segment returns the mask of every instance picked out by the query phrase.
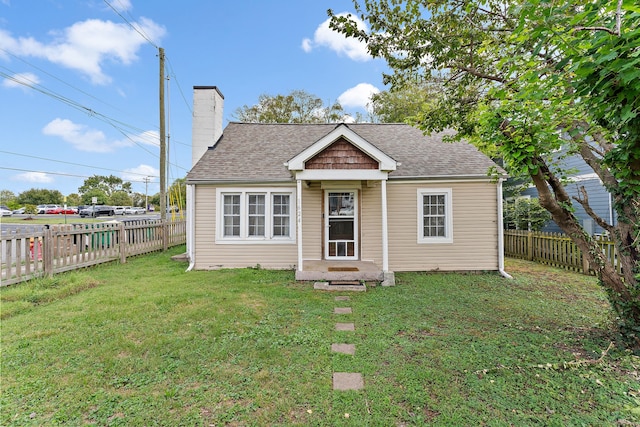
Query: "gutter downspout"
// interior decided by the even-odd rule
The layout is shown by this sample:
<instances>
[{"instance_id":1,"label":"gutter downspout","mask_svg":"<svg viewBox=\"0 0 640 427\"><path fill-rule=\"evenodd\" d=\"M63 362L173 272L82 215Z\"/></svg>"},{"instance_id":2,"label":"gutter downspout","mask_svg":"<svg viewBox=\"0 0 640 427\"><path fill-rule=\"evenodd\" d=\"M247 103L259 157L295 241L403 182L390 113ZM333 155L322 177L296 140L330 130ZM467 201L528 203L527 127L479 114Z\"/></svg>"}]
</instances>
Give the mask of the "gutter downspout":
<instances>
[{"instance_id":1,"label":"gutter downspout","mask_svg":"<svg viewBox=\"0 0 640 427\"><path fill-rule=\"evenodd\" d=\"M381 188L382 230L382 253L383 269L383 273L388 273L389 269L388 241L388 224L387 201L387 193L386 180L381 180Z\"/></svg>"},{"instance_id":2,"label":"gutter downspout","mask_svg":"<svg viewBox=\"0 0 640 427\"><path fill-rule=\"evenodd\" d=\"M497 196L498 224L498 268L499 273L504 277L510 279L514 278L504 270L504 236L503 211L502 188L502 184L505 178L499 178L497 188Z\"/></svg>"},{"instance_id":3,"label":"gutter downspout","mask_svg":"<svg viewBox=\"0 0 640 427\"><path fill-rule=\"evenodd\" d=\"M302 243L303 245L302 232L302 180L298 179L296 181L296 221L297 243L297 256L298 260L297 271L302 273L303 269L303 250Z\"/></svg>"},{"instance_id":4,"label":"gutter downspout","mask_svg":"<svg viewBox=\"0 0 640 427\"><path fill-rule=\"evenodd\" d=\"M195 225L194 221L195 213L194 214L195 203L194 199L195 189L193 184L188 184L186 187L187 213L186 217L187 237L186 241L187 251L187 256L189 260L189 265L186 272L191 271L195 265L194 247L195 243L194 241L195 237Z\"/></svg>"}]
</instances>

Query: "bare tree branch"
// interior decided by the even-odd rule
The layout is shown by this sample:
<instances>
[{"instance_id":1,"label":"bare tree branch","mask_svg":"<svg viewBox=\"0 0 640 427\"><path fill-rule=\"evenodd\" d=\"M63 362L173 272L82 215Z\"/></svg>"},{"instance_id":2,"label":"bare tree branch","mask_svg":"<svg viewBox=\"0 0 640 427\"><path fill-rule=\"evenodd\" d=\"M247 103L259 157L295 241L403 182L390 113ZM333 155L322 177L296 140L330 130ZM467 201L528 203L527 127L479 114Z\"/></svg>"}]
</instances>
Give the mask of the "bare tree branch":
<instances>
[{"instance_id":1,"label":"bare tree branch","mask_svg":"<svg viewBox=\"0 0 640 427\"><path fill-rule=\"evenodd\" d=\"M505 83L507 82L504 78L484 73L477 69L473 67L469 67L456 64L453 66L472 75L483 79L495 81L501 83Z\"/></svg>"},{"instance_id":2,"label":"bare tree branch","mask_svg":"<svg viewBox=\"0 0 640 427\"><path fill-rule=\"evenodd\" d=\"M574 200L581 204L587 214L601 227L611 234L613 231L614 227L599 216L595 212L590 206L589 201L588 194L584 186L580 186L578 190L581 196L573 196Z\"/></svg>"},{"instance_id":3,"label":"bare tree branch","mask_svg":"<svg viewBox=\"0 0 640 427\"><path fill-rule=\"evenodd\" d=\"M607 27L601 26L580 26L574 27L574 31L604 31L612 35L621 36L621 12L622 4L623 0L618 0L617 4L616 17L616 26L615 31Z\"/></svg>"}]
</instances>

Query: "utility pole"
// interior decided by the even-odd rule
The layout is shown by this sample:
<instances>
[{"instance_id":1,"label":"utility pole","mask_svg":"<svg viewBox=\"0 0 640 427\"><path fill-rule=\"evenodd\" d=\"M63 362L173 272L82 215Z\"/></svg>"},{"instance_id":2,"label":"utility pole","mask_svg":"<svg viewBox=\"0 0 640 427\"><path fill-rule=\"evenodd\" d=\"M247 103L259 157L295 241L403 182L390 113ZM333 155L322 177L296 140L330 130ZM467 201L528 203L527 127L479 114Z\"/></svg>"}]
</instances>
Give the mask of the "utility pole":
<instances>
[{"instance_id":1,"label":"utility pole","mask_svg":"<svg viewBox=\"0 0 640 427\"><path fill-rule=\"evenodd\" d=\"M159 58L160 62L159 71L159 111L160 153L160 200L161 220L166 220L166 147L165 124L165 105L164 92L165 78L164 74L165 62L165 57L164 50L161 46L159 49Z\"/></svg>"},{"instance_id":2,"label":"utility pole","mask_svg":"<svg viewBox=\"0 0 640 427\"><path fill-rule=\"evenodd\" d=\"M148 209L148 184L150 180L150 176L149 178L148 176L144 178L145 186L145 211L149 210Z\"/></svg>"}]
</instances>

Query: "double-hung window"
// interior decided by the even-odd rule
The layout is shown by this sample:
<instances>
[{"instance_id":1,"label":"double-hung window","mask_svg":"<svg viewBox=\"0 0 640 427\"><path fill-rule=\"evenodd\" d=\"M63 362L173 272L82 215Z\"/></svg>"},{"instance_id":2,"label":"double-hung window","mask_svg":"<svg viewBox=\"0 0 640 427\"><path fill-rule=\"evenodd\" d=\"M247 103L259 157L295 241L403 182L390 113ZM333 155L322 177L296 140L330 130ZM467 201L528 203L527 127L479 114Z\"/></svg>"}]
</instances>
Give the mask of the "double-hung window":
<instances>
[{"instance_id":1,"label":"double-hung window","mask_svg":"<svg viewBox=\"0 0 640 427\"><path fill-rule=\"evenodd\" d=\"M218 213L217 241L222 243L229 242L240 242L291 243L295 242L292 204L295 200L294 189L275 189L252 188L250 189L217 189L217 198L219 205Z\"/></svg>"},{"instance_id":2,"label":"double-hung window","mask_svg":"<svg viewBox=\"0 0 640 427\"><path fill-rule=\"evenodd\" d=\"M453 238L452 192L451 189L418 189L418 243L453 243Z\"/></svg>"}]
</instances>

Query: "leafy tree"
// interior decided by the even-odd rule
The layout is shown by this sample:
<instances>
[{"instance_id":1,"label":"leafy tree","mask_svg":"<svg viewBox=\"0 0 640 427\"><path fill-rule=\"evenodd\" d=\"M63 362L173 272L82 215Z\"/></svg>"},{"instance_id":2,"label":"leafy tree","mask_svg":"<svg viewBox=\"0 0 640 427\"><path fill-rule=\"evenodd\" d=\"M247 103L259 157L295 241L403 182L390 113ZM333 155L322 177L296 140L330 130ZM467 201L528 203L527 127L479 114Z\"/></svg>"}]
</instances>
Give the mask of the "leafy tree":
<instances>
[{"instance_id":1,"label":"leafy tree","mask_svg":"<svg viewBox=\"0 0 640 427\"><path fill-rule=\"evenodd\" d=\"M85 205L89 205L93 204L93 197L98 198L95 204L100 205L108 204L107 203L109 199L105 192L98 188L94 188L88 190L82 194L81 199L81 204Z\"/></svg>"},{"instance_id":2,"label":"leafy tree","mask_svg":"<svg viewBox=\"0 0 640 427\"><path fill-rule=\"evenodd\" d=\"M25 207L25 214L32 215L37 214L38 210L36 205L30 204L26 204Z\"/></svg>"},{"instance_id":3,"label":"leafy tree","mask_svg":"<svg viewBox=\"0 0 640 427\"><path fill-rule=\"evenodd\" d=\"M121 191L115 191L109 198L108 203L115 206L132 206L132 199L129 193L119 190Z\"/></svg>"},{"instance_id":4,"label":"leafy tree","mask_svg":"<svg viewBox=\"0 0 640 427\"><path fill-rule=\"evenodd\" d=\"M9 190L0 190L0 204L7 205L10 209L15 209L14 205L16 205L16 199L15 193Z\"/></svg>"},{"instance_id":5,"label":"leafy tree","mask_svg":"<svg viewBox=\"0 0 640 427\"><path fill-rule=\"evenodd\" d=\"M78 192L82 195L83 200L86 200L85 195L89 192L96 190L100 191L101 193L105 195L107 200L117 191L123 191L127 193L132 193L131 183L123 181L122 179L113 175L107 176L95 175L84 180L83 185L78 188Z\"/></svg>"},{"instance_id":6,"label":"leafy tree","mask_svg":"<svg viewBox=\"0 0 640 427\"><path fill-rule=\"evenodd\" d=\"M512 229L535 231L540 231L548 222L551 218L550 213L540 205L538 198L531 198L519 197L512 201L504 203L504 218L505 228Z\"/></svg>"},{"instance_id":7,"label":"leafy tree","mask_svg":"<svg viewBox=\"0 0 640 427\"><path fill-rule=\"evenodd\" d=\"M156 194L148 196L149 203L150 205L159 206L160 204L160 193L156 193Z\"/></svg>"},{"instance_id":8,"label":"leafy tree","mask_svg":"<svg viewBox=\"0 0 640 427\"><path fill-rule=\"evenodd\" d=\"M314 95L310 94L303 90L295 90L287 95L273 95L264 94L260 95L257 104L252 106L245 105L237 109L234 114L234 118L242 122L257 123L331 123L340 121L345 117L345 113L342 107L338 102L331 105L325 106L322 100Z\"/></svg>"},{"instance_id":9,"label":"leafy tree","mask_svg":"<svg viewBox=\"0 0 640 427\"><path fill-rule=\"evenodd\" d=\"M538 190L540 204L549 211L554 221L578 246L601 282L620 321L620 331L630 347L640 351L640 89L640 10L634 1L576 0L560 3L549 0L518 0L503 2L481 0L381 1L365 0L363 6L355 1L357 13L369 24L370 30L360 29L350 17L332 15L331 27L338 31L366 42L371 55L386 59L393 72L383 78L394 87L402 87L412 81L445 81L442 92L433 102L424 104L415 122L426 132L452 128L458 131L456 138L465 138L492 157L501 157L508 170L528 175ZM566 156L580 156L601 180L612 195L619 222L611 225L592 210L586 189L572 200L565 188L563 178L568 175L558 150ZM574 213L572 201L582 205L584 209L614 240L622 266L622 276L611 266L602 250L584 229Z\"/></svg>"},{"instance_id":10,"label":"leafy tree","mask_svg":"<svg viewBox=\"0 0 640 427\"><path fill-rule=\"evenodd\" d=\"M57 190L41 189L32 188L23 192L18 195L17 200L19 205L25 205L32 204L30 205L51 204L62 204L64 197L61 192Z\"/></svg>"},{"instance_id":11,"label":"leafy tree","mask_svg":"<svg viewBox=\"0 0 640 427\"><path fill-rule=\"evenodd\" d=\"M82 204L82 200L80 196L76 193L72 193L67 196L67 205L72 206L78 206Z\"/></svg>"},{"instance_id":12,"label":"leafy tree","mask_svg":"<svg viewBox=\"0 0 640 427\"><path fill-rule=\"evenodd\" d=\"M131 206L144 206L145 204L145 194L139 192L135 192L131 194Z\"/></svg>"},{"instance_id":13,"label":"leafy tree","mask_svg":"<svg viewBox=\"0 0 640 427\"><path fill-rule=\"evenodd\" d=\"M374 122L385 123L413 123L422 110L424 105L431 103L438 97L442 90L442 82L436 81L432 82L428 81L408 81L403 83L403 85L397 85L388 90L372 95L371 108L371 116Z\"/></svg>"}]
</instances>

